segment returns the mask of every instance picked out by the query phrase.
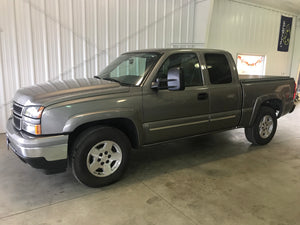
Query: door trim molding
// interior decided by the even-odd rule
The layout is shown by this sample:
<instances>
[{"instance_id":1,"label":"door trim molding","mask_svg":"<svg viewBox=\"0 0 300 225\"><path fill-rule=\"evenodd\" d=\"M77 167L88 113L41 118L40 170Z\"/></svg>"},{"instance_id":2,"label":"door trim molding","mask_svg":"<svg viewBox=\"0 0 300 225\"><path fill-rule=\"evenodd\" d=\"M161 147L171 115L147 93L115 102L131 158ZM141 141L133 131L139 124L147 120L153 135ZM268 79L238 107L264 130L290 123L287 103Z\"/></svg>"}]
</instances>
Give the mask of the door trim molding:
<instances>
[{"instance_id":1,"label":"door trim molding","mask_svg":"<svg viewBox=\"0 0 300 225\"><path fill-rule=\"evenodd\" d=\"M160 130L173 128L185 126L200 124L209 122L209 120L201 120L203 121L199 121L193 122L185 123L173 125L165 126L153 128L150 128L149 131L155 131Z\"/></svg>"},{"instance_id":2,"label":"door trim molding","mask_svg":"<svg viewBox=\"0 0 300 225\"><path fill-rule=\"evenodd\" d=\"M229 116L216 118L209 120L212 122L222 120L228 119L232 119L236 117L236 115L233 115Z\"/></svg>"}]
</instances>

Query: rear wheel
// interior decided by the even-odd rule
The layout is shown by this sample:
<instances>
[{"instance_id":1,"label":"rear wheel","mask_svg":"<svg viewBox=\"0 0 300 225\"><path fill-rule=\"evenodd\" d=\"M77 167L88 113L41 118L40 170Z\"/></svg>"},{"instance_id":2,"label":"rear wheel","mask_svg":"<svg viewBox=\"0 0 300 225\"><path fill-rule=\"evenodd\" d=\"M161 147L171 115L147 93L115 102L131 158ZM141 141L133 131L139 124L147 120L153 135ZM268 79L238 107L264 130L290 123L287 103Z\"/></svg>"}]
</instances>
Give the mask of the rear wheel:
<instances>
[{"instance_id":1,"label":"rear wheel","mask_svg":"<svg viewBox=\"0 0 300 225\"><path fill-rule=\"evenodd\" d=\"M262 106L256 118L252 127L245 128L245 133L246 137L251 143L259 145L264 145L270 142L272 139L276 131L277 127L277 118L274 109L268 107Z\"/></svg>"},{"instance_id":2,"label":"rear wheel","mask_svg":"<svg viewBox=\"0 0 300 225\"><path fill-rule=\"evenodd\" d=\"M126 168L128 160L128 156L130 149L130 143L126 135L118 129L110 127L95 127L87 130L80 134L74 146L72 158L72 168L74 176L82 183L91 187L98 187L110 184L120 179Z\"/></svg>"}]
</instances>

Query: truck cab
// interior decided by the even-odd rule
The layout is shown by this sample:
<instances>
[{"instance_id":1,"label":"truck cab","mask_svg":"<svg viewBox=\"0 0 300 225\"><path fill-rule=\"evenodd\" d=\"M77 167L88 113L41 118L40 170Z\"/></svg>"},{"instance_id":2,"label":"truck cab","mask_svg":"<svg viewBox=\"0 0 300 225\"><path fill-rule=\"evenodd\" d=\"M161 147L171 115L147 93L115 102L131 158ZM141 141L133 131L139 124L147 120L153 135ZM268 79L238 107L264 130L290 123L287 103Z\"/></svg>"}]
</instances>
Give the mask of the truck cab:
<instances>
[{"instance_id":1,"label":"truck cab","mask_svg":"<svg viewBox=\"0 0 300 225\"><path fill-rule=\"evenodd\" d=\"M196 51L186 50L173 50L163 55L150 75L143 88L143 100L145 143L150 143L167 140L172 136L172 138L181 138L183 133L188 136L225 129L229 129L238 126L241 116L242 92L235 65L230 54L224 51L208 50ZM170 91L167 87L166 79L168 71L172 68L179 68L183 76L184 88L180 91ZM170 130L177 130L174 132L170 134Z\"/></svg>"}]
</instances>

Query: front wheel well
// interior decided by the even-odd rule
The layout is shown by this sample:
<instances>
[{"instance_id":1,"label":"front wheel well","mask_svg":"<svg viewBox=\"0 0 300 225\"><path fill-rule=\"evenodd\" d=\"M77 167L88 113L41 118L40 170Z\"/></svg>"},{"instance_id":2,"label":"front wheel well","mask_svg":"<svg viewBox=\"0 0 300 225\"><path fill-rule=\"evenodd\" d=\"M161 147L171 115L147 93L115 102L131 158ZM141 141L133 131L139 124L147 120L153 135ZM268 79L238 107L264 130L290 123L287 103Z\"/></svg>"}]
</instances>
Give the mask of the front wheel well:
<instances>
[{"instance_id":1,"label":"front wheel well","mask_svg":"<svg viewBox=\"0 0 300 225\"><path fill-rule=\"evenodd\" d=\"M81 125L74 130L74 131L69 134L68 147L68 155L70 159L70 157L73 147L74 142L79 135L85 130L91 127L100 126L107 126L116 128L123 132L128 138L133 148L138 148L139 144L138 132L136 127L134 123L129 119L125 118L115 118L113 119L108 119L99 121L95 121L91 122Z\"/></svg>"}]
</instances>

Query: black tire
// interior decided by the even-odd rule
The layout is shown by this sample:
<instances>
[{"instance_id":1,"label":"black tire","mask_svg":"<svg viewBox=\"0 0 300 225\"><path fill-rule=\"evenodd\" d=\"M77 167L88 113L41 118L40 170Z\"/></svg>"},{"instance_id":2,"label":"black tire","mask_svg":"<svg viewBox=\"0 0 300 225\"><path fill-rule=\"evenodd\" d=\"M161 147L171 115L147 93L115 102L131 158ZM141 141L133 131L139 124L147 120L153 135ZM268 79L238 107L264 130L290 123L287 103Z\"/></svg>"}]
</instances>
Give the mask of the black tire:
<instances>
[{"instance_id":1,"label":"black tire","mask_svg":"<svg viewBox=\"0 0 300 225\"><path fill-rule=\"evenodd\" d=\"M248 141L256 145L264 145L270 142L274 136L277 128L277 118L274 109L273 109L269 107L262 106L254 122L252 127L249 127L245 128L245 135Z\"/></svg>"},{"instance_id":2,"label":"black tire","mask_svg":"<svg viewBox=\"0 0 300 225\"><path fill-rule=\"evenodd\" d=\"M90 128L81 133L75 142L72 154L72 170L73 174L78 181L90 187L99 187L111 184L119 180L123 174L127 166L129 154L131 146L127 136L122 132L116 128L110 127L99 126L97 127ZM111 150L106 151L107 149Z\"/></svg>"}]
</instances>

